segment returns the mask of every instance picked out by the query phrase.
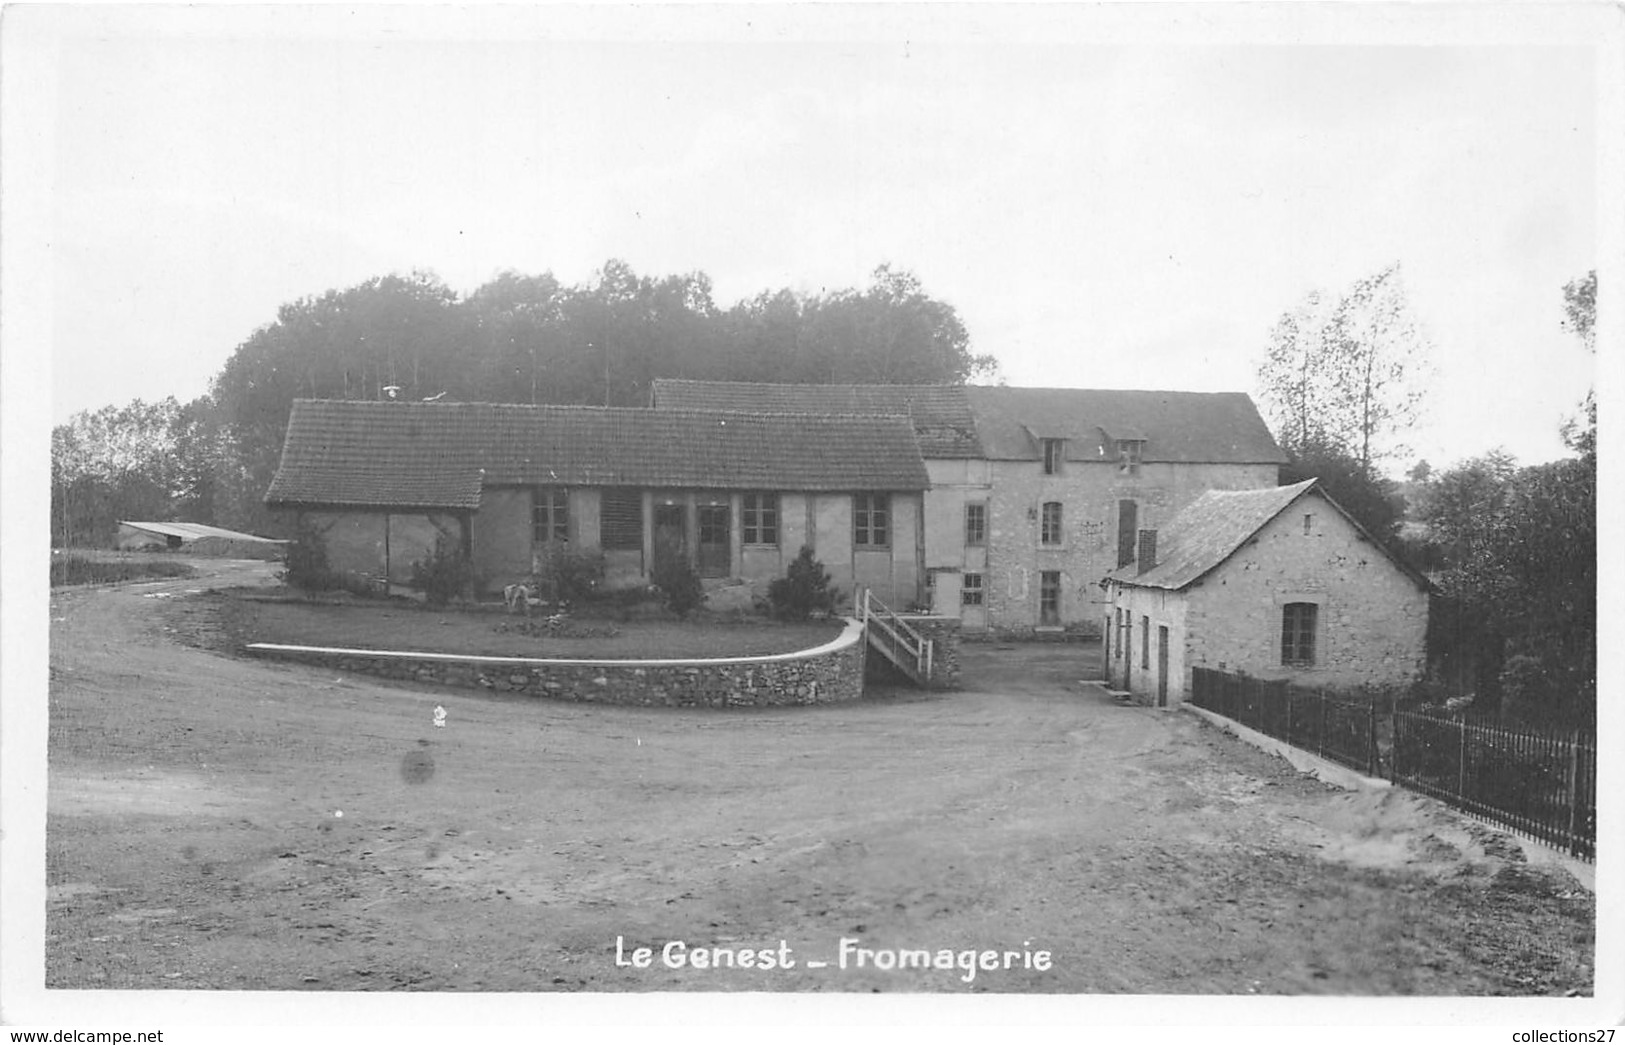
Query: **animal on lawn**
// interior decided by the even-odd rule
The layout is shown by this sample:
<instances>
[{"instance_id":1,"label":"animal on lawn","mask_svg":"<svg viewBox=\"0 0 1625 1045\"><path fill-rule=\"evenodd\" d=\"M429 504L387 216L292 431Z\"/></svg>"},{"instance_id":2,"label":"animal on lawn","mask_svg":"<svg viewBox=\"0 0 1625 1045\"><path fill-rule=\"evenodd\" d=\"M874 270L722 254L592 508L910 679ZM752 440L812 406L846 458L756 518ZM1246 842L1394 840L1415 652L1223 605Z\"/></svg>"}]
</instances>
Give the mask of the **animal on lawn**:
<instances>
[{"instance_id":1,"label":"animal on lawn","mask_svg":"<svg viewBox=\"0 0 1625 1045\"><path fill-rule=\"evenodd\" d=\"M504 589L504 596L507 612L511 614L518 608L523 610L526 616L529 616L530 608L534 601L530 587L520 583L508 584Z\"/></svg>"}]
</instances>

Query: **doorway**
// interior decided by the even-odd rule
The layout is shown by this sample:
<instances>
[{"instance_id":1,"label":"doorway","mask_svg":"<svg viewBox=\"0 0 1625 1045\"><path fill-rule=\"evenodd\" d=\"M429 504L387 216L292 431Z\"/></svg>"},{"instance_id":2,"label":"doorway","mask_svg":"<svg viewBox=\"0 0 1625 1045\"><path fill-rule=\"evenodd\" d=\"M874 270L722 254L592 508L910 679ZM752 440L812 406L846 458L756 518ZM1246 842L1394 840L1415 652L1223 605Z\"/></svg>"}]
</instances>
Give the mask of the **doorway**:
<instances>
[{"instance_id":1,"label":"doorway","mask_svg":"<svg viewBox=\"0 0 1625 1045\"><path fill-rule=\"evenodd\" d=\"M702 578L720 578L729 576L731 563L730 523L731 511L729 504L702 504L697 507L698 523L698 572Z\"/></svg>"},{"instance_id":2,"label":"doorway","mask_svg":"<svg viewBox=\"0 0 1625 1045\"><path fill-rule=\"evenodd\" d=\"M1158 626L1158 673L1157 706L1166 707L1168 703L1169 640L1169 629L1165 626Z\"/></svg>"},{"instance_id":3,"label":"doorway","mask_svg":"<svg viewBox=\"0 0 1625 1045\"><path fill-rule=\"evenodd\" d=\"M1042 571L1040 577L1040 607L1039 626L1051 627L1060 625L1061 581L1060 571Z\"/></svg>"},{"instance_id":4,"label":"doorway","mask_svg":"<svg viewBox=\"0 0 1625 1045\"><path fill-rule=\"evenodd\" d=\"M652 540L655 572L659 572L666 566L680 561L687 562L686 539L685 506L678 504L654 504L652 517L653 527Z\"/></svg>"}]
</instances>

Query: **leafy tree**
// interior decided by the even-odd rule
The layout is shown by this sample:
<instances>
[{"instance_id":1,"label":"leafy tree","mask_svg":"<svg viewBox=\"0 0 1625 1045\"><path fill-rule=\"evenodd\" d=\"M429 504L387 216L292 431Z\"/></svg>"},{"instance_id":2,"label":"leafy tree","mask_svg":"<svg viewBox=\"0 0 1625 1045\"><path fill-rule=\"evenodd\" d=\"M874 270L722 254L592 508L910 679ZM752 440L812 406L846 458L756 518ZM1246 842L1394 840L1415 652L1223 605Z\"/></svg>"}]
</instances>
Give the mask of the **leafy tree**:
<instances>
[{"instance_id":1,"label":"leafy tree","mask_svg":"<svg viewBox=\"0 0 1625 1045\"><path fill-rule=\"evenodd\" d=\"M789 566L785 577L774 579L769 586L768 596L776 615L788 619L806 619L815 611L830 613L833 609L838 593L830 584L831 578L820 561L815 560L813 547L804 545Z\"/></svg>"},{"instance_id":2,"label":"leafy tree","mask_svg":"<svg viewBox=\"0 0 1625 1045\"><path fill-rule=\"evenodd\" d=\"M700 606L704 599L702 581L683 555L660 556L650 578L663 597L665 606L680 617L684 617Z\"/></svg>"},{"instance_id":3,"label":"leafy tree","mask_svg":"<svg viewBox=\"0 0 1625 1045\"><path fill-rule=\"evenodd\" d=\"M1303 447L1335 447L1350 455L1368 472L1378 460L1405 451L1396 438L1415 422L1420 412L1430 347L1411 313L1397 263L1359 280L1334 300L1314 293L1276 322L1258 377L1264 401L1284 448L1290 452Z\"/></svg>"},{"instance_id":4,"label":"leafy tree","mask_svg":"<svg viewBox=\"0 0 1625 1045\"><path fill-rule=\"evenodd\" d=\"M153 404L134 399L124 407L107 406L95 411L82 411L52 431L52 541L57 546L105 546L113 542L119 520L138 519L162 520L174 517L170 506L180 487L175 451L177 430L183 426L182 407L172 396Z\"/></svg>"},{"instance_id":5,"label":"leafy tree","mask_svg":"<svg viewBox=\"0 0 1625 1045\"><path fill-rule=\"evenodd\" d=\"M285 547L284 564L280 577L287 585L302 591L309 597L334 586L335 580L329 564L324 537L314 526L302 520L297 526L293 537Z\"/></svg>"},{"instance_id":6,"label":"leafy tree","mask_svg":"<svg viewBox=\"0 0 1625 1045\"><path fill-rule=\"evenodd\" d=\"M1597 286L1597 276L1594 268L1585 276L1572 281L1563 287L1566 321L1565 326L1579 336L1589 351L1595 351L1595 334L1594 330Z\"/></svg>"},{"instance_id":7,"label":"leafy tree","mask_svg":"<svg viewBox=\"0 0 1625 1045\"><path fill-rule=\"evenodd\" d=\"M442 606L463 595L470 589L473 576L472 565L464 554L458 539L442 533L436 539L435 546L427 557L412 564L409 586L425 595L426 602L432 606Z\"/></svg>"},{"instance_id":8,"label":"leafy tree","mask_svg":"<svg viewBox=\"0 0 1625 1045\"><path fill-rule=\"evenodd\" d=\"M1317 477L1323 490L1381 542L1392 545L1397 535L1399 523L1404 513L1404 504L1395 483L1373 472L1338 445L1313 441L1308 444L1295 446L1289 453L1290 462L1281 468L1280 482L1286 485Z\"/></svg>"},{"instance_id":9,"label":"leafy tree","mask_svg":"<svg viewBox=\"0 0 1625 1045\"><path fill-rule=\"evenodd\" d=\"M161 419L112 407L72 422L53 442L54 539L98 543L110 540L117 516L175 516L275 536L286 526L262 501L279 462L291 404L296 397L383 400L388 389L407 399L647 406L652 381L659 377L809 381L954 382L992 369L991 357L971 355L967 335L952 306L928 296L913 276L882 265L870 286L801 297L788 290L765 292L724 312L714 303L710 279L702 271L663 277L642 276L623 261L611 260L582 285L564 286L551 274L501 273L462 300L431 273L392 274L288 303L238 345L203 397L182 408L169 399ZM134 446L162 448L136 455Z\"/></svg>"},{"instance_id":10,"label":"leafy tree","mask_svg":"<svg viewBox=\"0 0 1625 1045\"><path fill-rule=\"evenodd\" d=\"M575 602L587 599L595 593L605 574L606 566L605 556L601 551L577 549L565 542L551 543L540 563L539 576L547 588L554 602Z\"/></svg>"}]
</instances>

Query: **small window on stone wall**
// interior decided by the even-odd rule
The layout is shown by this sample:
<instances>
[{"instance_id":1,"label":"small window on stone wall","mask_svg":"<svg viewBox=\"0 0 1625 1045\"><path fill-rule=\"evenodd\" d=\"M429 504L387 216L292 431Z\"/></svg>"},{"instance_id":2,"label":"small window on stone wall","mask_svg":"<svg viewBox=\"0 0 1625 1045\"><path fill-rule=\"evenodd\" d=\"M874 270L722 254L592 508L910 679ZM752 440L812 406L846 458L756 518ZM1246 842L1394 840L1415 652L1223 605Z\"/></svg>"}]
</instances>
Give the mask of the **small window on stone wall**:
<instances>
[{"instance_id":1,"label":"small window on stone wall","mask_svg":"<svg viewBox=\"0 0 1625 1045\"><path fill-rule=\"evenodd\" d=\"M1316 632L1318 608L1314 603L1290 603L1283 606L1282 620L1281 663L1286 666L1312 666L1315 662Z\"/></svg>"},{"instance_id":2,"label":"small window on stone wall","mask_svg":"<svg viewBox=\"0 0 1625 1045\"><path fill-rule=\"evenodd\" d=\"M1062 504L1058 502L1045 502L1042 506L1040 543L1044 545L1059 545L1063 543L1062 513Z\"/></svg>"}]
</instances>

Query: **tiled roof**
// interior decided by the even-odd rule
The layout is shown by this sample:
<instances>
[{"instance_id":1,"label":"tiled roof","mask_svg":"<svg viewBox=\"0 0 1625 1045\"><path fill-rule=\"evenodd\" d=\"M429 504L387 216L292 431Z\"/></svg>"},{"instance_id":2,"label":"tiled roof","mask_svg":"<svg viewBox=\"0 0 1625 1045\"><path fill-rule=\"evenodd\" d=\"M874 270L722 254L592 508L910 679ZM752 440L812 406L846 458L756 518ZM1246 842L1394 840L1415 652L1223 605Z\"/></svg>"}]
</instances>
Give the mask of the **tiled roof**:
<instances>
[{"instance_id":1,"label":"tiled roof","mask_svg":"<svg viewBox=\"0 0 1625 1045\"><path fill-rule=\"evenodd\" d=\"M1312 492L1369 539L1369 533L1317 485L1318 479L1309 479L1292 485L1240 491L1209 490L1181 511L1157 537L1156 566L1142 574L1137 572L1137 564L1132 563L1112 573L1110 578L1126 585L1181 590L1214 570L1272 520L1301 498ZM1426 579L1372 538L1372 543L1421 587L1428 588Z\"/></svg>"},{"instance_id":2,"label":"tiled roof","mask_svg":"<svg viewBox=\"0 0 1625 1045\"><path fill-rule=\"evenodd\" d=\"M963 385L840 385L733 382L658 379L653 382L653 404L657 409L734 410L768 413L794 413L907 416L914 424L923 456L930 458L971 458L983 456Z\"/></svg>"},{"instance_id":3,"label":"tiled roof","mask_svg":"<svg viewBox=\"0 0 1625 1045\"><path fill-rule=\"evenodd\" d=\"M904 418L817 416L501 404L299 400L294 402L280 468L266 496L267 503L476 508L482 485L573 485L801 490L921 490L929 483L913 431Z\"/></svg>"},{"instance_id":4,"label":"tiled roof","mask_svg":"<svg viewBox=\"0 0 1625 1045\"><path fill-rule=\"evenodd\" d=\"M120 525L164 536L173 536L188 540L193 540L204 537L212 537L243 541L255 541L269 543L285 543L274 539L220 528L203 524L184 522L154 522L121 520Z\"/></svg>"},{"instance_id":5,"label":"tiled roof","mask_svg":"<svg viewBox=\"0 0 1625 1045\"><path fill-rule=\"evenodd\" d=\"M1068 460L1117 462L1118 454L1108 440L1143 438L1142 461L1151 462L1286 464L1287 459L1275 442L1250 399L1245 393L1218 393L967 386L966 391L980 442L989 460L1035 460L1041 458L1040 438L1065 438Z\"/></svg>"}]
</instances>

